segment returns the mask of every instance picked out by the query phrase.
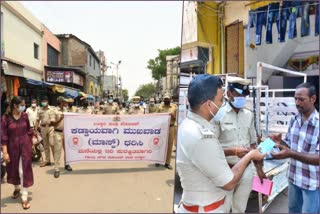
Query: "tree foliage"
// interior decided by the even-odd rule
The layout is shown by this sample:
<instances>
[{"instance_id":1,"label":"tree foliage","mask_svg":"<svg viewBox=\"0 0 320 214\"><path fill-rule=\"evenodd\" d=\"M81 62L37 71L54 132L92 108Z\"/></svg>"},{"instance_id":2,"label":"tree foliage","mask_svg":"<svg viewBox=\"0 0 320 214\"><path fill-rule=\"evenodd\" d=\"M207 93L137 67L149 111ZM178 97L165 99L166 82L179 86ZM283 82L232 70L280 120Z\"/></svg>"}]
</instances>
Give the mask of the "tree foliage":
<instances>
[{"instance_id":1,"label":"tree foliage","mask_svg":"<svg viewBox=\"0 0 320 214\"><path fill-rule=\"evenodd\" d=\"M146 84L140 85L135 94L135 96L141 96L139 97L143 96L145 99L151 97L149 96L153 96L155 93L155 85L154 87L153 83L150 83Z\"/></svg>"},{"instance_id":2,"label":"tree foliage","mask_svg":"<svg viewBox=\"0 0 320 214\"><path fill-rule=\"evenodd\" d=\"M181 49L178 45L178 47L162 50L158 49L158 56L154 59L149 59L149 61L147 63L147 68L151 70L152 74L152 78L156 80L160 80L161 78L166 76L166 56L171 55L178 55L181 53Z\"/></svg>"},{"instance_id":3,"label":"tree foliage","mask_svg":"<svg viewBox=\"0 0 320 214\"><path fill-rule=\"evenodd\" d=\"M128 101L129 98L128 91L127 89L122 89L122 96L124 101Z\"/></svg>"}]
</instances>

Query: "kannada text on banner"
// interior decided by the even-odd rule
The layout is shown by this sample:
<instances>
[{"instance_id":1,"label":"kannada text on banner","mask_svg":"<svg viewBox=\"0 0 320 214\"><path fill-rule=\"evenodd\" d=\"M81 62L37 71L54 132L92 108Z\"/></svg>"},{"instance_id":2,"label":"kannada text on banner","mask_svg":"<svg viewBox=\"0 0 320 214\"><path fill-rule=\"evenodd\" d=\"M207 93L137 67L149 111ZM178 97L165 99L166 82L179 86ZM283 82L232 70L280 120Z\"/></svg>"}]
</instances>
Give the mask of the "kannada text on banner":
<instances>
[{"instance_id":1,"label":"kannada text on banner","mask_svg":"<svg viewBox=\"0 0 320 214\"><path fill-rule=\"evenodd\" d=\"M65 113L64 118L64 133L65 141L66 163L72 163L92 161L148 161L158 163L165 163L168 142L168 137L170 118L170 114L126 115L92 115Z\"/></svg>"}]
</instances>

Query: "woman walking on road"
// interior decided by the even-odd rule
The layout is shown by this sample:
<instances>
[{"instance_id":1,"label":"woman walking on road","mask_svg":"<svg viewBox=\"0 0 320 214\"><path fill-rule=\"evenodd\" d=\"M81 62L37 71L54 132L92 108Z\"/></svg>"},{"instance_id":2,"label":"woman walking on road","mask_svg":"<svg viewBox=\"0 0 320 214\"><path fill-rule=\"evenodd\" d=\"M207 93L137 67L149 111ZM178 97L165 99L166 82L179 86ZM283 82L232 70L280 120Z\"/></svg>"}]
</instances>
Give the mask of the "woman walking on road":
<instances>
[{"instance_id":1,"label":"woman walking on road","mask_svg":"<svg viewBox=\"0 0 320 214\"><path fill-rule=\"evenodd\" d=\"M13 193L12 198L14 199L18 198L21 193L22 205L23 209L30 209L30 204L28 201L28 190L27 188L33 185L32 155L32 143L31 138L33 134L33 130L31 129L28 117L26 113L24 112L25 108L25 102L22 98L18 97L14 97L11 101L10 106L10 113L2 118L1 137L3 153L4 160L7 162L7 182L14 185L15 189Z\"/></svg>"}]
</instances>

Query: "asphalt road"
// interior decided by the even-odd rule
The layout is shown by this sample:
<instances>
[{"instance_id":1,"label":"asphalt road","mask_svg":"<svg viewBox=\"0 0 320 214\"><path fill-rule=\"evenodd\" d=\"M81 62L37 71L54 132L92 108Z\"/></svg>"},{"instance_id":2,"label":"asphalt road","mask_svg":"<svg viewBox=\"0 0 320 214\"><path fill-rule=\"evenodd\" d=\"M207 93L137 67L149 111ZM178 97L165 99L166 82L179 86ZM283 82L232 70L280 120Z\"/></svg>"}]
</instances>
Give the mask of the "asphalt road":
<instances>
[{"instance_id":1,"label":"asphalt road","mask_svg":"<svg viewBox=\"0 0 320 214\"><path fill-rule=\"evenodd\" d=\"M139 162L106 162L102 163L80 163L72 165L74 171L68 172L63 169L59 178L53 178L54 167L50 166L40 168L38 163L34 164L34 185L29 188L29 198L31 205L30 210L23 210L21 204L21 199L11 199L11 195L13 191L13 186L4 181L1 185L1 213L54 213L61 212L65 213L70 212L76 213L121 212L130 212L167 213L172 212L173 208L174 173L175 169L171 170L161 167L155 167L153 163ZM173 153L172 166L174 166L175 158Z\"/></svg>"}]
</instances>

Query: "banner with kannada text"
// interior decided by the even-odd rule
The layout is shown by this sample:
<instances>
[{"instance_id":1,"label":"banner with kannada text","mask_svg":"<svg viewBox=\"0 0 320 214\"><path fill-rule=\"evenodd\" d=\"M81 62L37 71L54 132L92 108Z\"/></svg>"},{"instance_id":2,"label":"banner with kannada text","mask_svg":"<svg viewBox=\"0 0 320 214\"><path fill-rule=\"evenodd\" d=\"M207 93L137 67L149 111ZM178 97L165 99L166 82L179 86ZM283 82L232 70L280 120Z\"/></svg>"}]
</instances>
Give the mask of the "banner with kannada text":
<instances>
[{"instance_id":1,"label":"banner with kannada text","mask_svg":"<svg viewBox=\"0 0 320 214\"><path fill-rule=\"evenodd\" d=\"M148 161L158 163L164 163L166 158L170 119L170 114L127 115L92 115L64 113L64 133L65 141L66 163L71 163L95 161Z\"/></svg>"}]
</instances>

